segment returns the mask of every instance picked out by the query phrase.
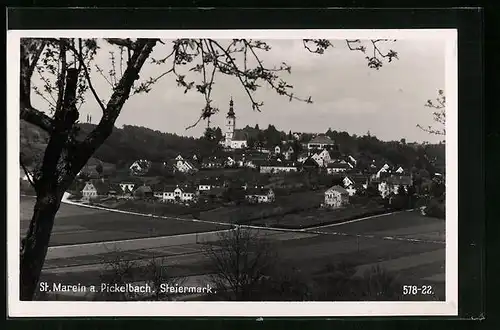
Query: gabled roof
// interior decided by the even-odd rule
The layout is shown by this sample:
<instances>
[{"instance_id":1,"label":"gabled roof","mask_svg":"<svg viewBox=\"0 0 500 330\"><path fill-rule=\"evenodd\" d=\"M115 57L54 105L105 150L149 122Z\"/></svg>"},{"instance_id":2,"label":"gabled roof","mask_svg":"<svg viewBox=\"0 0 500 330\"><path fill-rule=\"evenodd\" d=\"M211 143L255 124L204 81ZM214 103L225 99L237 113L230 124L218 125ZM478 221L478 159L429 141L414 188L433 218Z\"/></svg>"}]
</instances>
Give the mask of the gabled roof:
<instances>
[{"instance_id":1,"label":"gabled roof","mask_svg":"<svg viewBox=\"0 0 500 330\"><path fill-rule=\"evenodd\" d=\"M350 168L349 164L345 163L335 162L336 163L331 163L327 165L327 168L334 168L343 169Z\"/></svg>"},{"instance_id":2,"label":"gabled roof","mask_svg":"<svg viewBox=\"0 0 500 330\"><path fill-rule=\"evenodd\" d=\"M348 195L348 191L344 188L338 185L336 185L326 190L327 191L324 193L334 192L334 191L338 192L343 195Z\"/></svg>"},{"instance_id":3,"label":"gabled roof","mask_svg":"<svg viewBox=\"0 0 500 330\"><path fill-rule=\"evenodd\" d=\"M334 144L333 140L329 137L325 135L319 135L307 143L312 144Z\"/></svg>"},{"instance_id":4,"label":"gabled roof","mask_svg":"<svg viewBox=\"0 0 500 330\"><path fill-rule=\"evenodd\" d=\"M302 166L305 167L317 167L315 168L319 167L319 165L312 157L308 157L310 158L307 158L304 162Z\"/></svg>"},{"instance_id":5,"label":"gabled roof","mask_svg":"<svg viewBox=\"0 0 500 330\"><path fill-rule=\"evenodd\" d=\"M348 175L344 177L347 178L356 184L361 183L365 183L369 180L369 176L360 174L351 174L353 175Z\"/></svg>"},{"instance_id":6,"label":"gabled roof","mask_svg":"<svg viewBox=\"0 0 500 330\"><path fill-rule=\"evenodd\" d=\"M397 185L411 185L412 183L412 178L409 176L391 176L385 179L385 180L388 184Z\"/></svg>"},{"instance_id":7,"label":"gabled roof","mask_svg":"<svg viewBox=\"0 0 500 330\"><path fill-rule=\"evenodd\" d=\"M108 194L109 190L109 183L107 182L103 182L100 180L94 180L90 182L95 188L97 190L97 194L100 195L104 195Z\"/></svg>"},{"instance_id":8,"label":"gabled roof","mask_svg":"<svg viewBox=\"0 0 500 330\"><path fill-rule=\"evenodd\" d=\"M152 193L152 191L151 187L146 185L143 185L139 187L133 192L136 193L144 193L142 194L148 193Z\"/></svg>"}]
</instances>

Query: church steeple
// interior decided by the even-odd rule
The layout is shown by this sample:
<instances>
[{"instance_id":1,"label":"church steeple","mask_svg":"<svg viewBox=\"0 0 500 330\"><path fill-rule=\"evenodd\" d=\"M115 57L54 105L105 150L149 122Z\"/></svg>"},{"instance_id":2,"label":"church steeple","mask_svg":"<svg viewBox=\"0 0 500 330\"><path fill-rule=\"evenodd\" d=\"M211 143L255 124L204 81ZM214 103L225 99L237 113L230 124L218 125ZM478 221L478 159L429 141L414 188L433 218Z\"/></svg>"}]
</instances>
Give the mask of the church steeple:
<instances>
[{"instance_id":1,"label":"church steeple","mask_svg":"<svg viewBox=\"0 0 500 330\"><path fill-rule=\"evenodd\" d=\"M235 118L235 115L233 105L234 105L232 97L231 97L229 105L229 111L227 115L227 118Z\"/></svg>"}]
</instances>

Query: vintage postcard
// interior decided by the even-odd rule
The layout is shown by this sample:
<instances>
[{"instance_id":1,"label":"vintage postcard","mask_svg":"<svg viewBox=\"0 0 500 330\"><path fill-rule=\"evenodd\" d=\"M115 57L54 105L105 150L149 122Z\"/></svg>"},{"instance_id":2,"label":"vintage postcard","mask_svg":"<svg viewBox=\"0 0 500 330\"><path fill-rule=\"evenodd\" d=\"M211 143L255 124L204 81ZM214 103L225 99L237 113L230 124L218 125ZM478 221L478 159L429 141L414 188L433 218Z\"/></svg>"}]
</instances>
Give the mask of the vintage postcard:
<instances>
[{"instance_id":1,"label":"vintage postcard","mask_svg":"<svg viewBox=\"0 0 500 330\"><path fill-rule=\"evenodd\" d=\"M457 30L409 30L66 30L8 31L8 305L10 317L89 316L365 316L458 315Z\"/></svg>"}]
</instances>

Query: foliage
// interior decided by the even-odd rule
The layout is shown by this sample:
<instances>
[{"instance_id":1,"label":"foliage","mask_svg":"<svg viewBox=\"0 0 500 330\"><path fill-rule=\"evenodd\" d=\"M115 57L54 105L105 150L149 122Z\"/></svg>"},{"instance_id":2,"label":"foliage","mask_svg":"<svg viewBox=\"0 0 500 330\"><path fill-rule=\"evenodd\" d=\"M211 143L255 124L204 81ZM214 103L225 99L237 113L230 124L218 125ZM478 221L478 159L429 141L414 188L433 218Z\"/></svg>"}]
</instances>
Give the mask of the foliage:
<instances>
[{"instance_id":1,"label":"foliage","mask_svg":"<svg viewBox=\"0 0 500 330\"><path fill-rule=\"evenodd\" d=\"M148 300L159 301L172 300L172 296L167 292L163 292L159 289L161 284L167 284L173 286L176 284L180 284L185 280L182 278L177 278L170 276L168 267L165 266L165 258L154 256L148 259L143 264L139 261L127 259L121 251L115 249L112 253L116 255L114 259L103 260L104 267L99 276L101 283L121 286L127 284L132 284L139 282L143 285L148 285L151 289L151 293L119 292L99 292L94 299L108 301L127 301Z\"/></svg>"},{"instance_id":2,"label":"foliage","mask_svg":"<svg viewBox=\"0 0 500 330\"><path fill-rule=\"evenodd\" d=\"M204 252L210 262L213 273L210 277L211 281L224 298L228 300L245 301L253 300L259 287L261 280L264 275L269 273L276 261L276 255L269 241L260 236L258 232L242 228L238 226L233 230L219 233L219 240L214 244L206 244Z\"/></svg>"},{"instance_id":3,"label":"foliage","mask_svg":"<svg viewBox=\"0 0 500 330\"><path fill-rule=\"evenodd\" d=\"M427 100L425 106L432 109L433 113L433 120L437 125L437 127L428 126L424 127L419 124L416 126L424 131L432 134L446 136L445 122L446 124L446 98L443 90L438 90L438 96L433 100Z\"/></svg>"}]
</instances>

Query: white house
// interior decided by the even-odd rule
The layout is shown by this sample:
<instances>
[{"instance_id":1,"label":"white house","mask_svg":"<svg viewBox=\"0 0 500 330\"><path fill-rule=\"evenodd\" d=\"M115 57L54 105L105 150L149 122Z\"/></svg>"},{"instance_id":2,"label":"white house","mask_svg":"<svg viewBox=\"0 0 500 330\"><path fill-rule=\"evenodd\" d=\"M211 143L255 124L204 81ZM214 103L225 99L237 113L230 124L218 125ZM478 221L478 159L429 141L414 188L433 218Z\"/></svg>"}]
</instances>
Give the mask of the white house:
<instances>
[{"instance_id":1,"label":"white house","mask_svg":"<svg viewBox=\"0 0 500 330\"><path fill-rule=\"evenodd\" d=\"M151 162L147 160L142 160L142 159L134 162L129 168L130 172L134 175L139 175L144 174L148 171L151 166Z\"/></svg>"},{"instance_id":2,"label":"white house","mask_svg":"<svg viewBox=\"0 0 500 330\"><path fill-rule=\"evenodd\" d=\"M263 163L260 167L260 173L271 173L290 172L296 172L298 171L298 167L296 163L295 162L285 161L273 161L271 162L267 162Z\"/></svg>"},{"instance_id":3,"label":"white house","mask_svg":"<svg viewBox=\"0 0 500 330\"><path fill-rule=\"evenodd\" d=\"M334 141L329 137L325 135L319 135L308 142L307 147L308 150L321 149L326 149L330 148L334 145Z\"/></svg>"},{"instance_id":4,"label":"white house","mask_svg":"<svg viewBox=\"0 0 500 330\"><path fill-rule=\"evenodd\" d=\"M390 170L390 166L388 164L384 164L376 174L375 173L375 178L379 178L384 174L388 174Z\"/></svg>"},{"instance_id":5,"label":"white house","mask_svg":"<svg viewBox=\"0 0 500 330\"><path fill-rule=\"evenodd\" d=\"M214 179L202 179L198 184L198 191L202 192L203 191L209 191L214 188L218 188L222 186L222 180Z\"/></svg>"},{"instance_id":6,"label":"white house","mask_svg":"<svg viewBox=\"0 0 500 330\"><path fill-rule=\"evenodd\" d=\"M398 169L394 172L400 174L404 173L404 169L402 167L398 167Z\"/></svg>"},{"instance_id":7,"label":"white house","mask_svg":"<svg viewBox=\"0 0 500 330\"><path fill-rule=\"evenodd\" d=\"M245 139L239 139L237 140L232 140L231 143L231 149L246 149L248 145L247 144L247 140Z\"/></svg>"},{"instance_id":8,"label":"white house","mask_svg":"<svg viewBox=\"0 0 500 330\"><path fill-rule=\"evenodd\" d=\"M229 156L228 156L225 161L225 165L229 167L233 167L233 166L237 165L236 160Z\"/></svg>"},{"instance_id":9,"label":"white house","mask_svg":"<svg viewBox=\"0 0 500 330\"><path fill-rule=\"evenodd\" d=\"M281 147L278 145L274 147L274 153L276 154L280 154L281 152Z\"/></svg>"},{"instance_id":10,"label":"white house","mask_svg":"<svg viewBox=\"0 0 500 330\"><path fill-rule=\"evenodd\" d=\"M289 160L291 159L295 152L295 151L292 146L289 146L287 150L286 150L284 154L286 159Z\"/></svg>"},{"instance_id":11,"label":"white house","mask_svg":"<svg viewBox=\"0 0 500 330\"><path fill-rule=\"evenodd\" d=\"M107 195L109 190L109 186L105 183L101 181L87 181L82 191L82 195L84 199L93 199L99 197L105 196Z\"/></svg>"},{"instance_id":12,"label":"white house","mask_svg":"<svg viewBox=\"0 0 500 330\"><path fill-rule=\"evenodd\" d=\"M359 175L351 175L353 176L348 176L344 177L343 182L344 187L347 191L349 194L349 196L353 196L357 191L360 187L366 190L368 186L368 177Z\"/></svg>"},{"instance_id":13,"label":"white house","mask_svg":"<svg viewBox=\"0 0 500 330\"><path fill-rule=\"evenodd\" d=\"M334 162L336 163L331 163L326 166L327 172L327 174L333 174L344 173L350 168L349 164L348 164L344 162Z\"/></svg>"},{"instance_id":14,"label":"white house","mask_svg":"<svg viewBox=\"0 0 500 330\"><path fill-rule=\"evenodd\" d=\"M322 167L327 167L327 165L331 163L333 160L331 156L329 151L327 149L323 149L323 150L312 155L311 158L315 160L321 168Z\"/></svg>"},{"instance_id":15,"label":"white house","mask_svg":"<svg viewBox=\"0 0 500 330\"><path fill-rule=\"evenodd\" d=\"M412 185L412 178L409 176L391 176L382 180L378 185L378 189L382 198L385 198L392 194L398 194L400 186L402 186L408 192L408 187Z\"/></svg>"},{"instance_id":16,"label":"white house","mask_svg":"<svg viewBox=\"0 0 500 330\"><path fill-rule=\"evenodd\" d=\"M135 183L125 182L121 182L120 184L119 182L120 189L121 187L122 192L130 192L134 191Z\"/></svg>"},{"instance_id":17,"label":"white house","mask_svg":"<svg viewBox=\"0 0 500 330\"><path fill-rule=\"evenodd\" d=\"M175 186L165 186L162 190L158 190L154 192L154 196L160 199L164 202L184 202L193 201L196 197L196 191L192 187L186 186L181 186L177 185Z\"/></svg>"},{"instance_id":18,"label":"white house","mask_svg":"<svg viewBox=\"0 0 500 330\"><path fill-rule=\"evenodd\" d=\"M174 170L184 173L196 172L198 170L197 169L194 164L189 161L185 159L180 155L178 155L175 159L174 166Z\"/></svg>"},{"instance_id":19,"label":"white house","mask_svg":"<svg viewBox=\"0 0 500 330\"><path fill-rule=\"evenodd\" d=\"M261 187L254 187L252 188L247 188L246 190L245 199L250 202L253 203L269 203L274 202L275 199L275 195L272 189L265 189Z\"/></svg>"},{"instance_id":20,"label":"white house","mask_svg":"<svg viewBox=\"0 0 500 330\"><path fill-rule=\"evenodd\" d=\"M340 186L336 185L327 190L324 194L325 197L324 202L324 206L327 207L334 208L338 208L348 204L349 200L349 194L347 190Z\"/></svg>"}]
</instances>

